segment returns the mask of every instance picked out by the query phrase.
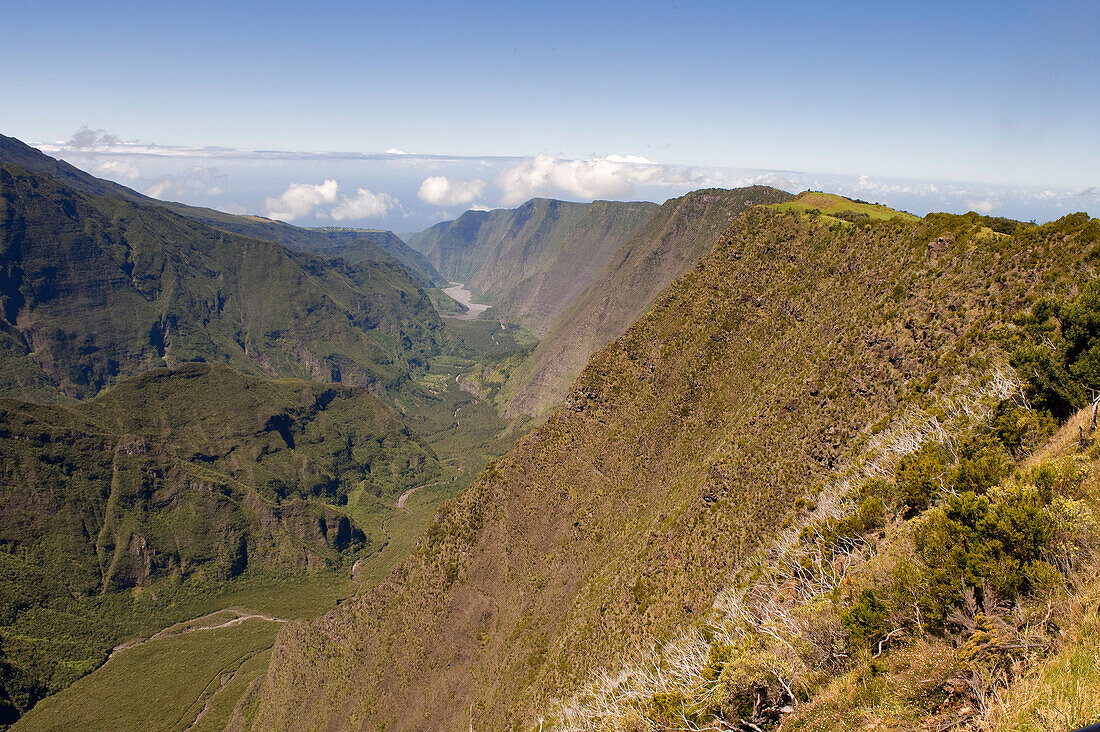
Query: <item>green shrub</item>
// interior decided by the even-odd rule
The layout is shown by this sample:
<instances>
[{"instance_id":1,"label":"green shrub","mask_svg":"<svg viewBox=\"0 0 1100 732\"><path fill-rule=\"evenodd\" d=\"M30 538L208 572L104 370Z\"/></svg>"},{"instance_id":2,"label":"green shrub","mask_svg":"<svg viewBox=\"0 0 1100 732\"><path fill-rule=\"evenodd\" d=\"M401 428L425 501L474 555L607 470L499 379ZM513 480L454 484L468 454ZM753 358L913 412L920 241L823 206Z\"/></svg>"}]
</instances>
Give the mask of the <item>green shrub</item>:
<instances>
[{"instance_id":1,"label":"green shrub","mask_svg":"<svg viewBox=\"0 0 1100 732\"><path fill-rule=\"evenodd\" d=\"M1062 459L1046 461L1032 468L1025 477L1025 482L1035 485L1044 504L1050 503L1056 495L1073 496L1078 492L1084 480L1089 475L1089 466L1081 457L1071 456Z\"/></svg>"},{"instance_id":2,"label":"green shrub","mask_svg":"<svg viewBox=\"0 0 1100 732\"><path fill-rule=\"evenodd\" d=\"M703 678L709 681L716 681L719 677L725 665L730 659L733 653L733 649L729 646L724 644L715 642L710 645L708 656L708 662L702 673Z\"/></svg>"},{"instance_id":3,"label":"green shrub","mask_svg":"<svg viewBox=\"0 0 1100 732\"><path fill-rule=\"evenodd\" d=\"M957 493L971 492L980 495L999 483L1010 474L1014 466L1011 457L1002 445L982 440L975 440L965 447L959 461L948 471L946 479L952 490Z\"/></svg>"},{"instance_id":4,"label":"green shrub","mask_svg":"<svg viewBox=\"0 0 1100 732\"><path fill-rule=\"evenodd\" d=\"M1032 568L1053 536L1053 521L1045 510L1034 486L1012 485L990 491L988 496L981 496L969 491L948 498L944 505L930 511L916 527L914 544L924 564L931 597L938 603L952 603L963 587L969 586L980 592L986 585L1003 597L1012 597L1035 589L1031 578L1039 571Z\"/></svg>"},{"instance_id":5,"label":"green shrub","mask_svg":"<svg viewBox=\"0 0 1100 732\"><path fill-rule=\"evenodd\" d=\"M1064 361L1070 374L1078 380L1082 386L1095 389L1100 386L1100 281L1094 280L1087 283L1077 298L1061 305L1057 310L1057 316L1061 322L1062 336L1065 342L1064 351Z\"/></svg>"},{"instance_id":6,"label":"green shrub","mask_svg":"<svg viewBox=\"0 0 1100 732\"><path fill-rule=\"evenodd\" d=\"M750 718L757 704L769 706L774 705L784 698L785 693L771 669L786 669L787 665L772 652L762 647L751 647L732 652L725 662L714 689L713 697L716 701L722 715L727 719Z\"/></svg>"},{"instance_id":7,"label":"green shrub","mask_svg":"<svg viewBox=\"0 0 1100 732\"><path fill-rule=\"evenodd\" d=\"M809 523L800 533L800 540L807 542L817 542L819 546L833 556L846 551L850 548L850 541L859 539L868 532L881 528L884 524L885 512L883 502L880 498L870 495L863 498L855 512L841 519L828 517ZM808 569L811 560L808 556L804 561L804 567Z\"/></svg>"},{"instance_id":8,"label":"green shrub","mask_svg":"<svg viewBox=\"0 0 1100 732\"><path fill-rule=\"evenodd\" d=\"M934 497L941 492L947 468L947 461L944 448L936 443L926 443L919 451L901 458L896 471L897 499L901 506L907 507L905 517L911 517L927 509Z\"/></svg>"},{"instance_id":9,"label":"green shrub","mask_svg":"<svg viewBox=\"0 0 1100 732\"><path fill-rule=\"evenodd\" d=\"M1100 388L1100 280L1087 282L1076 298L1059 301L1045 299L1037 302L1030 313L1020 320L1022 334L1016 339L1011 364L1025 381L1025 390L1033 407L1044 410L1063 420L1088 403L1093 393Z\"/></svg>"},{"instance_id":10,"label":"green shrub","mask_svg":"<svg viewBox=\"0 0 1100 732\"><path fill-rule=\"evenodd\" d=\"M875 495L867 495L862 501L856 515L863 532L883 528L885 520L885 509L883 501Z\"/></svg>"},{"instance_id":11,"label":"green shrub","mask_svg":"<svg viewBox=\"0 0 1100 732\"><path fill-rule=\"evenodd\" d=\"M1041 439L1053 434L1056 428L1056 423L1050 413L1044 410L1028 409L1020 406L1008 399L998 403L990 422L990 434L1016 458L1021 457Z\"/></svg>"},{"instance_id":12,"label":"green shrub","mask_svg":"<svg viewBox=\"0 0 1100 732\"><path fill-rule=\"evenodd\" d=\"M654 694L649 704L648 715L653 721L663 725L668 725L678 719L684 719L689 706L689 701L683 694L671 692L663 692Z\"/></svg>"},{"instance_id":13,"label":"green shrub","mask_svg":"<svg viewBox=\"0 0 1100 732\"><path fill-rule=\"evenodd\" d=\"M1042 506L1036 489L1029 486L1018 486L1014 485L995 491L987 513L978 529L980 537L987 543L999 542L998 549L1025 564L1038 561L1044 548L1052 537L1053 525L1050 517Z\"/></svg>"},{"instance_id":14,"label":"green shrub","mask_svg":"<svg viewBox=\"0 0 1100 732\"><path fill-rule=\"evenodd\" d=\"M877 598L871 589L863 589L856 601L851 607L841 612L841 621L849 635L850 643L853 648L867 648L880 641L886 635L887 627L888 611L886 605Z\"/></svg>"}]
</instances>

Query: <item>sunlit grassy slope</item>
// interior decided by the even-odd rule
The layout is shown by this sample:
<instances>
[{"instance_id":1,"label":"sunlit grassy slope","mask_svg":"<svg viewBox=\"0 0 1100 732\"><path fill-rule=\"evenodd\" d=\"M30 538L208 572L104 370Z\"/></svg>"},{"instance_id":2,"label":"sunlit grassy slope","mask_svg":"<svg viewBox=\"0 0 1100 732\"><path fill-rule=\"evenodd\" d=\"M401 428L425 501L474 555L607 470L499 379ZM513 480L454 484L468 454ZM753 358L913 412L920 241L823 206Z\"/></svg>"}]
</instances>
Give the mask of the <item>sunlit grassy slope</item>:
<instances>
[{"instance_id":1,"label":"sunlit grassy slope","mask_svg":"<svg viewBox=\"0 0 1100 732\"><path fill-rule=\"evenodd\" d=\"M1096 224L1079 215L1042 227L1025 227L1011 236L989 236L987 221L978 216L872 217L838 224L810 213L753 208L744 213L697 265L665 290L645 316L591 359L560 409L444 508L415 552L382 585L312 623L283 628L262 687L238 708L255 716L253 729L339 724L352 717L367 726L446 729L536 727L558 699L567 698L603 668L613 675L633 650L664 641L701 619L748 561L792 521L803 504L856 459L873 434L958 379L980 379L996 359L986 335L1050 292L1065 292L1084 281L1097 245Z\"/></svg>"},{"instance_id":2,"label":"sunlit grassy slope","mask_svg":"<svg viewBox=\"0 0 1100 732\"><path fill-rule=\"evenodd\" d=\"M780 211L815 212L827 220L855 222L873 220L877 221L895 218L910 222L918 220L917 216L882 205L847 198L834 194L812 191L807 191L798 195L795 200L771 205L770 208Z\"/></svg>"},{"instance_id":3,"label":"sunlit grassy slope","mask_svg":"<svg viewBox=\"0 0 1100 732\"><path fill-rule=\"evenodd\" d=\"M63 693L46 699L23 718L14 730L86 729L91 730L188 730L208 704L202 727L217 729L216 722L224 723L244 684L254 678L266 659L279 624L253 618L231 627L190 633L151 641L118 654L94 674L80 679Z\"/></svg>"}]
</instances>

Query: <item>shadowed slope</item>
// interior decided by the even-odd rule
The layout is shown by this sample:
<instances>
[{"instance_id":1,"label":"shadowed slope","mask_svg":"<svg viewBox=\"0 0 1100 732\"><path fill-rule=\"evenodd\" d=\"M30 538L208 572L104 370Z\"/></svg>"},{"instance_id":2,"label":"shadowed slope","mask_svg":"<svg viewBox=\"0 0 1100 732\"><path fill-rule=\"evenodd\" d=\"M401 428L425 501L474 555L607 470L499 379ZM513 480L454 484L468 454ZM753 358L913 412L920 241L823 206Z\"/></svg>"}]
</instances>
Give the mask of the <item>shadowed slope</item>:
<instances>
[{"instance_id":1,"label":"shadowed slope","mask_svg":"<svg viewBox=\"0 0 1100 732\"><path fill-rule=\"evenodd\" d=\"M446 278L463 282L484 302L493 304L498 318L515 320L538 334L546 332L599 272L610 255L645 223L659 207L652 203L598 201L588 204L534 198L518 208L467 212L454 221L441 223L409 238L410 245L422 252Z\"/></svg>"},{"instance_id":2,"label":"shadowed slope","mask_svg":"<svg viewBox=\"0 0 1100 732\"><path fill-rule=\"evenodd\" d=\"M0 168L0 393L46 397L52 389L76 398L91 396L114 381L154 366L199 360L227 363L246 372L395 387L437 349L434 337L441 324L427 297L402 266L390 260L357 266L291 252L272 242L239 236L196 223L159 206L137 204L119 196L103 197L85 194L48 175L33 174L7 163Z\"/></svg>"},{"instance_id":3,"label":"shadowed slope","mask_svg":"<svg viewBox=\"0 0 1100 732\"><path fill-rule=\"evenodd\" d=\"M602 271L544 337L529 360L518 369L504 389L503 398L508 402L507 413L536 415L559 403L591 354L615 338L640 316L671 281L688 270L742 211L753 205L781 202L791 198L789 193L762 186L734 190L706 189L667 201L641 230L614 253Z\"/></svg>"},{"instance_id":4,"label":"shadowed slope","mask_svg":"<svg viewBox=\"0 0 1100 732\"><path fill-rule=\"evenodd\" d=\"M405 266L416 275L418 283L424 288L445 286L449 283L431 264L424 255L408 246L402 239L391 231L325 227L311 231L321 234L330 242L330 246L323 246L321 242L312 243L304 248L313 253L333 258L339 257L353 263L385 259L385 255L389 255ZM378 250L386 254L379 257Z\"/></svg>"}]
</instances>

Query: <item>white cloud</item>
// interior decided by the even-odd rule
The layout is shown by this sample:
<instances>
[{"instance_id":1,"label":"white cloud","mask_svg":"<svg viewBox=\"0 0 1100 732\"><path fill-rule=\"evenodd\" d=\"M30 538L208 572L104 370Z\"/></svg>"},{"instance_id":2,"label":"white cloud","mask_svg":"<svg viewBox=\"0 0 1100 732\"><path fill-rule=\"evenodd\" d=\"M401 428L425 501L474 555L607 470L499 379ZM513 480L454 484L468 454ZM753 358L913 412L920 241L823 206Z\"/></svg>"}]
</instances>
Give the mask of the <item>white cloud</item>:
<instances>
[{"instance_id":1,"label":"white cloud","mask_svg":"<svg viewBox=\"0 0 1100 732\"><path fill-rule=\"evenodd\" d=\"M339 205L330 210L330 214L334 220L351 220L384 217L391 209L399 206L397 199L384 192L375 193L367 189L359 188L355 197L343 197Z\"/></svg>"},{"instance_id":2,"label":"white cloud","mask_svg":"<svg viewBox=\"0 0 1100 732\"><path fill-rule=\"evenodd\" d=\"M271 218L288 221L307 216L319 207L323 205L336 203L338 186L336 180L329 179L320 184L292 183L285 192L276 198L266 198L266 205L268 214Z\"/></svg>"},{"instance_id":3,"label":"white cloud","mask_svg":"<svg viewBox=\"0 0 1100 732\"><path fill-rule=\"evenodd\" d=\"M662 185L682 185L687 179L681 174L675 173L664 166L640 161L646 159L633 156L607 156L584 160L568 160L542 154L523 159L502 169L493 181L503 192L501 204L514 205L533 197L564 194L584 199L629 196L637 184Z\"/></svg>"},{"instance_id":4,"label":"white cloud","mask_svg":"<svg viewBox=\"0 0 1100 732\"><path fill-rule=\"evenodd\" d=\"M77 130L66 144L69 147L81 149L114 145L119 143L118 136L101 129L94 130L84 126Z\"/></svg>"},{"instance_id":5,"label":"white cloud","mask_svg":"<svg viewBox=\"0 0 1100 732\"><path fill-rule=\"evenodd\" d=\"M809 187L804 178L797 182L793 181L789 176L771 172L760 172L735 169L705 168L688 168L687 173L687 185L684 189L693 188L737 188L758 185L769 186L790 192L794 192Z\"/></svg>"},{"instance_id":6,"label":"white cloud","mask_svg":"<svg viewBox=\"0 0 1100 732\"><path fill-rule=\"evenodd\" d=\"M931 183L922 185L906 184L892 184L873 180L866 174L861 174L858 180L857 185L860 192L882 195L896 194L929 195L939 192L936 185Z\"/></svg>"},{"instance_id":7,"label":"white cloud","mask_svg":"<svg viewBox=\"0 0 1100 732\"><path fill-rule=\"evenodd\" d=\"M217 168L196 166L175 175L165 175L153 181L144 191L148 195L154 198L164 199L169 198L182 198L190 196L202 195L211 196L220 194L224 191L221 184L226 176L219 175ZM113 164L130 165L115 161L107 161L100 167Z\"/></svg>"},{"instance_id":8,"label":"white cloud","mask_svg":"<svg viewBox=\"0 0 1100 732\"><path fill-rule=\"evenodd\" d=\"M403 215L410 220L405 229L432 224L443 210L484 208L481 204L513 206L535 195L579 200L640 198L656 201L700 188L731 188L762 183L793 192L807 189L824 190L879 202L921 214L932 210L993 212L1015 218L1044 220L1100 202L1100 187L1081 182L1073 188L923 180L848 174L660 164L638 155L605 155L573 160L553 155L526 157L417 154L394 148L381 152L298 151L159 145L150 141L124 140L109 131L82 127L67 141L35 146L96 175L111 178L159 196L227 210L230 205L291 220ZM326 181L320 185L296 184L270 199L272 181ZM215 175L201 167L215 165L230 175ZM399 201L412 201L418 195L416 208L406 211ZM345 191L330 177L345 181ZM361 186L366 193L350 194Z\"/></svg>"},{"instance_id":9,"label":"white cloud","mask_svg":"<svg viewBox=\"0 0 1100 732\"><path fill-rule=\"evenodd\" d=\"M654 162L642 156L632 155L618 155L612 154L604 157L603 159L612 162L645 165L654 165Z\"/></svg>"},{"instance_id":10,"label":"white cloud","mask_svg":"<svg viewBox=\"0 0 1100 732\"><path fill-rule=\"evenodd\" d=\"M986 199L984 200L977 200L967 199L965 202L967 207L978 213L988 215L1003 205L998 201Z\"/></svg>"},{"instance_id":11,"label":"white cloud","mask_svg":"<svg viewBox=\"0 0 1100 732\"><path fill-rule=\"evenodd\" d=\"M86 128L79 129L68 141L50 142L28 142L41 151L51 155L66 154L98 155L107 154L118 156L128 155L152 158L220 159L245 162L268 161L298 161L302 162L341 161L400 161L410 165L418 164L427 167L453 163L487 164L493 166L519 159L513 156L478 156L414 153L391 147L384 152L274 150L260 150L219 146L193 146L163 145L152 142L120 139L117 135L101 130L94 130Z\"/></svg>"},{"instance_id":12,"label":"white cloud","mask_svg":"<svg viewBox=\"0 0 1100 732\"><path fill-rule=\"evenodd\" d=\"M483 194L486 185L484 181L475 179L469 181L451 180L443 176L431 176L423 180L417 194L419 199L429 204L442 207L470 204Z\"/></svg>"},{"instance_id":13,"label":"white cloud","mask_svg":"<svg viewBox=\"0 0 1100 732\"><path fill-rule=\"evenodd\" d=\"M106 160L97 164L95 170L96 174L105 177L117 180L123 179L132 181L140 177L140 172L137 166L133 163L125 161L115 160Z\"/></svg>"}]
</instances>

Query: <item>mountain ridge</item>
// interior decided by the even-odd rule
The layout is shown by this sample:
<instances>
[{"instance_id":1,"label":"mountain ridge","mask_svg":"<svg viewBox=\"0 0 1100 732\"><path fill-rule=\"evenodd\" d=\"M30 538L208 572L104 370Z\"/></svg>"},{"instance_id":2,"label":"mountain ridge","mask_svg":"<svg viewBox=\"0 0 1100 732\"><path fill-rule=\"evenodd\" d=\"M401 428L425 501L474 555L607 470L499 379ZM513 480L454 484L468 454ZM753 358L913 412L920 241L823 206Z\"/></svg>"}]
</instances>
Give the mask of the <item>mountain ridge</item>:
<instances>
[{"instance_id":1,"label":"mountain ridge","mask_svg":"<svg viewBox=\"0 0 1100 732\"><path fill-rule=\"evenodd\" d=\"M1045 293L1085 278L1096 243L1073 216L1032 234L998 235L975 216L933 215L913 224L901 217L864 223L818 221L810 214L752 209L744 213L697 265L667 288L643 318L591 359L563 406L442 510L418 550L379 588L311 624L290 625L281 632L264 684L238 706L234 728L299 728L353 719L394 729L537 726L555 700L576 691L594 669L609 669L631 648L662 640L706 613L744 561L796 511L796 503L855 457L861 444L902 407L935 391L937 383L980 374L990 365L983 334Z\"/></svg>"},{"instance_id":2,"label":"mountain ridge","mask_svg":"<svg viewBox=\"0 0 1100 732\"><path fill-rule=\"evenodd\" d=\"M160 206L137 204L127 197L85 194L46 174L35 174L8 163L0 163L0 219L3 317L5 392L14 394L28 388L42 395L54 384L70 396L91 395L112 381L166 360L220 360L254 373L311 376L318 379L394 386L436 346L433 334L443 326L425 295L405 267L390 258L360 266L331 261L288 250L274 243L210 228ZM281 292L290 302L274 302Z\"/></svg>"},{"instance_id":3,"label":"mountain ridge","mask_svg":"<svg viewBox=\"0 0 1100 732\"><path fill-rule=\"evenodd\" d=\"M274 242L290 248L326 256L329 250L337 247L350 262L395 260L413 271L427 287L443 284L443 280L419 253L407 246L403 239L388 231L331 227L331 231L298 227L261 216L231 214L213 209L153 198L118 183L94 176L62 160L53 158L15 138L0 134L0 161L7 161L35 174L46 173L68 186L90 195L107 197L118 196L139 205L160 206L205 225L250 237ZM341 238L352 238L341 245L330 235L335 232ZM357 236L345 232L362 232Z\"/></svg>"}]
</instances>

